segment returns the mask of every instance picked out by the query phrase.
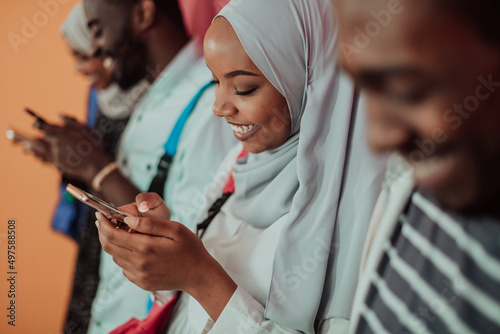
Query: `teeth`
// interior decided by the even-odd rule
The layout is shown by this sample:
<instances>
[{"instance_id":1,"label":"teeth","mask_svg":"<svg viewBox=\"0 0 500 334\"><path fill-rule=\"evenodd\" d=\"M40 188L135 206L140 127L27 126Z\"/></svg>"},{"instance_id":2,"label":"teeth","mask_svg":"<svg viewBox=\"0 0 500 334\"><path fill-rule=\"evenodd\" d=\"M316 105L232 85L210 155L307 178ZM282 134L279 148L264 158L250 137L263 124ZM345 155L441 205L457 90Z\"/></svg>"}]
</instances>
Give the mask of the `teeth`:
<instances>
[{"instance_id":1,"label":"teeth","mask_svg":"<svg viewBox=\"0 0 500 334\"><path fill-rule=\"evenodd\" d=\"M110 57L106 57L103 63L104 67L109 71L112 66L113 66L114 62L114 60Z\"/></svg>"},{"instance_id":2,"label":"teeth","mask_svg":"<svg viewBox=\"0 0 500 334\"><path fill-rule=\"evenodd\" d=\"M243 134L247 133L251 131L257 127L257 125L239 126L231 124L231 128L234 129L232 130L238 133Z\"/></svg>"}]
</instances>

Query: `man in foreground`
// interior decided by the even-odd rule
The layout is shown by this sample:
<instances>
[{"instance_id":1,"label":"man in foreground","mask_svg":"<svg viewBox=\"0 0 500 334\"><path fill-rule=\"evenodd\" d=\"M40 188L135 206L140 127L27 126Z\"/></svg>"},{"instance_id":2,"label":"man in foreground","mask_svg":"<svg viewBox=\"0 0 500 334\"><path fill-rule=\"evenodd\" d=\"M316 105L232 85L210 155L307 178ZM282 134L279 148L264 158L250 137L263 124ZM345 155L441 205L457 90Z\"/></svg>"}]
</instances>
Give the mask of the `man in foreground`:
<instances>
[{"instance_id":1,"label":"man in foreground","mask_svg":"<svg viewBox=\"0 0 500 334\"><path fill-rule=\"evenodd\" d=\"M370 145L377 152L395 151L387 182L376 208L366 246L363 266L353 311L351 331L355 333L500 333L500 178L497 173L500 168L500 34L497 26L500 10L499 2L462 0L458 1L337 0L341 29L340 51L343 65L365 91L367 97Z\"/></svg>"}]
</instances>

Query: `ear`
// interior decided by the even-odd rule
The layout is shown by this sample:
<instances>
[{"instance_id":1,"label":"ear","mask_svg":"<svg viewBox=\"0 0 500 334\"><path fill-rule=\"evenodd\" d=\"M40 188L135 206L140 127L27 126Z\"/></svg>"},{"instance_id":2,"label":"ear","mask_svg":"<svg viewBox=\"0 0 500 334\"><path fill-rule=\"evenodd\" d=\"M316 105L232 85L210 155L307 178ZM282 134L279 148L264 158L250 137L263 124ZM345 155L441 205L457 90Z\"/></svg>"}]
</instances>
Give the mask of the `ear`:
<instances>
[{"instance_id":1,"label":"ear","mask_svg":"<svg viewBox=\"0 0 500 334\"><path fill-rule=\"evenodd\" d=\"M156 12L157 8L153 0L141 0L134 9L133 19L134 25L136 29L140 34L148 30L153 26L155 22Z\"/></svg>"}]
</instances>

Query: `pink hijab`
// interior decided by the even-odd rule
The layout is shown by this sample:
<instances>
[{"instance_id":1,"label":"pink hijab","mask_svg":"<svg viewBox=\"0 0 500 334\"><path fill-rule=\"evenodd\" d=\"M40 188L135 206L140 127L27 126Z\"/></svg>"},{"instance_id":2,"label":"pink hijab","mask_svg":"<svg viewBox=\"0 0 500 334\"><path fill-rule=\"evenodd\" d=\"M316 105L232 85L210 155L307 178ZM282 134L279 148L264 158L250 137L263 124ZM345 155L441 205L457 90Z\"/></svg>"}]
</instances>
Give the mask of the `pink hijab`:
<instances>
[{"instance_id":1,"label":"pink hijab","mask_svg":"<svg viewBox=\"0 0 500 334\"><path fill-rule=\"evenodd\" d=\"M219 12L230 0L178 0L183 17L186 29L190 36L196 36L203 39L205 34L213 19Z\"/></svg>"}]
</instances>

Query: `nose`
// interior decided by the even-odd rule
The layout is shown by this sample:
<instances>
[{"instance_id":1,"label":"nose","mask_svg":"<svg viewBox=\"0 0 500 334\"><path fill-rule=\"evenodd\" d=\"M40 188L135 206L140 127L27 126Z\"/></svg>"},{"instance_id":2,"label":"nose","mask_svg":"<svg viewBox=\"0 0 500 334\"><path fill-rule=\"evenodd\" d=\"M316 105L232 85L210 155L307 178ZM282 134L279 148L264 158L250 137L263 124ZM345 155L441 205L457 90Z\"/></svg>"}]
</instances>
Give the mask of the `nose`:
<instances>
[{"instance_id":1,"label":"nose","mask_svg":"<svg viewBox=\"0 0 500 334\"><path fill-rule=\"evenodd\" d=\"M225 90L219 86L216 89L216 99L213 106L213 113L218 117L223 117L231 115L237 113L237 108L231 100L227 92L223 91Z\"/></svg>"},{"instance_id":2,"label":"nose","mask_svg":"<svg viewBox=\"0 0 500 334\"><path fill-rule=\"evenodd\" d=\"M405 122L397 113L389 103L385 103L381 99L373 97L369 97L367 93L366 103L367 119L367 136L370 148L377 153L385 153L402 150L410 144L413 137L413 132L409 126Z\"/></svg>"}]
</instances>

